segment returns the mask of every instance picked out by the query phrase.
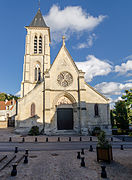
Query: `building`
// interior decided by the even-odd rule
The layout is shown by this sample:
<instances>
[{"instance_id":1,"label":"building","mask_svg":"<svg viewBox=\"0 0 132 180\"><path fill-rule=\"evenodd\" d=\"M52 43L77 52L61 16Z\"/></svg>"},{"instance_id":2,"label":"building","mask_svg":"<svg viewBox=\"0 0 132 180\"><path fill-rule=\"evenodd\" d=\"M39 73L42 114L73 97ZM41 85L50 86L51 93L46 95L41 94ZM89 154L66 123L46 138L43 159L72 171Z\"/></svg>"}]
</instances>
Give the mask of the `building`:
<instances>
[{"instance_id":1,"label":"building","mask_svg":"<svg viewBox=\"0 0 132 180\"><path fill-rule=\"evenodd\" d=\"M0 101L0 128L8 128L6 127L14 126L15 122L16 110L16 102L13 98L12 100Z\"/></svg>"},{"instance_id":2,"label":"building","mask_svg":"<svg viewBox=\"0 0 132 180\"><path fill-rule=\"evenodd\" d=\"M50 59L50 28L46 24L39 9L37 13L32 21L30 25L25 27L27 31L26 40L24 61L23 72L23 79L21 85L21 99L18 100L18 114L16 118L16 131L21 133L29 131L31 127L36 125L47 134L62 134L64 133L87 134L95 127L99 126L109 134L111 133L111 129L109 109L109 100L98 92L88 84L84 81L84 75L85 73L78 69L66 47L65 42L65 38L63 35L63 41L62 46L59 51L54 61L51 66Z\"/></svg>"}]
</instances>

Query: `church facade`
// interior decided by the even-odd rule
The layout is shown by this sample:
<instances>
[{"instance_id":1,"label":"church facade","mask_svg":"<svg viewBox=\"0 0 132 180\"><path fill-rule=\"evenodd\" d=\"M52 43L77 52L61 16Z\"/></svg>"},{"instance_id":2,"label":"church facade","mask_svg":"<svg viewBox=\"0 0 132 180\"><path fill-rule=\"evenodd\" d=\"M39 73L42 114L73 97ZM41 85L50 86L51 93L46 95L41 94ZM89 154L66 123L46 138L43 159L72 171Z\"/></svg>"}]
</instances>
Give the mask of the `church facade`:
<instances>
[{"instance_id":1,"label":"church facade","mask_svg":"<svg viewBox=\"0 0 132 180\"><path fill-rule=\"evenodd\" d=\"M27 33L26 37L25 50L24 62L23 69L23 79L21 85L21 97L18 101L18 108L15 126L16 131L21 133L26 132L30 130L32 126L37 126L46 134L68 134L66 133L84 134L86 135L96 127L100 127L102 130L106 131L107 134L111 134L111 128L109 106L109 100L98 92L93 88L85 82L84 75L85 73L78 69L67 49L65 45L65 38L63 38L62 46L51 66L50 61L50 28L46 24L41 13L40 8L30 25L26 27Z\"/></svg>"}]
</instances>

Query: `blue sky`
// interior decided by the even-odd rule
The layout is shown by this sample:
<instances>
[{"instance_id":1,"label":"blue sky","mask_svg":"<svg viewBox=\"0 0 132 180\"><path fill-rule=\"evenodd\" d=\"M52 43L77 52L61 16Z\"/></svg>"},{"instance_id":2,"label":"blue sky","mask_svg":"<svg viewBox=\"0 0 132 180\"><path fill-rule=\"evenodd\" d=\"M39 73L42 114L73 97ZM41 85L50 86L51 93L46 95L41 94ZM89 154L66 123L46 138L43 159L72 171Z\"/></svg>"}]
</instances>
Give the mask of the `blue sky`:
<instances>
[{"instance_id":1,"label":"blue sky","mask_svg":"<svg viewBox=\"0 0 132 180\"><path fill-rule=\"evenodd\" d=\"M132 13L131 9L132 5L132 1L130 0L76 0L41 0L41 11L48 26L50 26L51 32L51 63L52 63L60 48L62 43L61 36L66 35L66 46L78 67L86 71L85 78L88 83L106 96L111 98L112 102L120 98L125 89L132 88ZM24 60L25 42L26 31L23 27L30 24L38 9L38 0L25 0L21 1L15 0L1 0L0 9L0 41L1 46L0 53L1 51L0 62L0 92L4 92L12 94L16 94L20 90L20 86L22 79L23 64Z\"/></svg>"}]
</instances>

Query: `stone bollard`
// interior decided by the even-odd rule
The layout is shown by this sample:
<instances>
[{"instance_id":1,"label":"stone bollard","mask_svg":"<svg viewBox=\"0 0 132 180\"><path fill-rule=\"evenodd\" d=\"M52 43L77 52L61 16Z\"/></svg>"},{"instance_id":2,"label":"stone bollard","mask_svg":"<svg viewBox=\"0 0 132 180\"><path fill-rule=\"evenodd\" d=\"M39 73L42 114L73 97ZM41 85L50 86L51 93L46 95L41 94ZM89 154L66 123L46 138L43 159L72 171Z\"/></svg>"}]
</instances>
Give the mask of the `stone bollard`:
<instances>
[{"instance_id":1,"label":"stone bollard","mask_svg":"<svg viewBox=\"0 0 132 180\"><path fill-rule=\"evenodd\" d=\"M71 142L71 137L69 137L69 142Z\"/></svg>"},{"instance_id":2,"label":"stone bollard","mask_svg":"<svg viewBox=\"0 0 132 180\"><path fill-rule=\"evenodd\" d=\"M125 141L125 138L123 136L122 141Z\"/></svg>"},{"instance_id":3,"label":"stone bollard","mask_svg":"<svg viewBox=\"0 0 132 180\"><path fill-rule=\"evenodd\" d=\"M107 167L105 166L101 166L102 170L101 174L101 178L107 178L107 174L105 168Z\"/></svg>"},{"instance_id":4,"label":"stone bollard","mask_svg":"<svg viewBox=\"0 0 132 180\"><path fill-rule=\"evenodd\" d=\"M92 141L92 137L90 137L90 141Z\"/></svg>"},{"instance_id":5,"label":"stone bollard","mask_svg":"<svg viewBox=\"0 0 132 180\"><path fill-rule=\"evenodd\" d=\"M58 137L58 142L60 142L60 137Z\"/></svg>"},{"instance_id":6,"label":"stone bollard","mask_svg":"<svg viewBox=\"0 0 132 180\"><path fill-rule=\"evenodd\" d=\"M25 154L24 159L24 164L27 164L28 162L28 156L29 155Z\"/></svg>"},{"instance_id":7,"label":"stone bollard","mask_svg":"<svg viewBox=\"0 0 132 180\"><path fill-rule=\"evenodd\" d=\"M11 172L11 176L16 176L17 174L17 170L16 166L17 168L17 163L14 163L12 166L13 168Z\"/></svg>"},{"instance_id":8,"label":"stone bollard","mask_svg":"<svg viewBox=\"0 0 132 180\"><path fill-rule=\"evenodd\" d=\"M80 153L81 152L77 152L77 159L80 159L81 158Z\"/></svg>"},{"instance_id":9,"label":"stone bollard","mask_svg":"<svg viewBox=\"0 0 132 180\"><path fill-rule=\"evenodd\" d=\"M111 142L113 142L113 137L111 137Z\"/></svg>"},{"instance_id":10,"label":"stone bollard","mask_svg":"<svg viewBox=\"0 0 132 180\"><path fill-rule=\"evenodd\" d=\"M10 136L9 141L10 142L12 142L12 138Z\"/></svg>"},{"instance_id":11,"label":"stone bollard","mask_svg":"<svg viewBox=\"0 0 132 180\"><path fill-rule=\"evenodd\" d=\"M37 142L37 137L35 137L35 142Z\"/></svg>"},{"instance_id":12,"label":"stone bollard","mask_svg":"<svg viewBox=\"0 0 132 180\"><path fill-rule=\"evenodd\" d=\"M123 145L121 145L120 149L123 150L124 150Z\"/></svg>"},{"instance_id":13,"label":"stone bollard","mask_svg":"<svg viewBox=\"0 0 132 180\"><path fill-rule=\"evenodd\" d=\"M23 136L22 141L23 142L25 142L25 138Z\"/></svg>"},{"instance_id":14,"label":"stone bollard","mask_svg":"<svg viewBox=\"0 0 132 180\"><path fill-rule=\"evenodd\" d=\"M82 147L81 151L81 154L84 155L84 149Z\"/></svg>"},{"instance_id":15,"label":"stone bollard","mask_svg":"<svg viewBox=\"0 0 132 180\"><path fill-rule=\"evenodd\" d=\"M81 167L85 167L85 163L84 158L83 156L81 159Z\"/></svg>"},{"instance_id":16,"label":"stone bollard","mask_svg":"<svg viewBox=\"0 0 132 180\"><path fill-rule=\"evenodd\" d=\"M48 142L48 137L46 137L46 142Z\"/></svg>"},{"instance_id":17,"label":"stone bollard","mask_svg":"<svg viewBox=\"0 0 132 180\"><path fill-rule=\"evenodd\" d=\"M93 152L93 148L91 144L89 150L91 152Z\"/></svg>"},{"instance_id":18,"label":"stone bollard","mask_svg":"<svg viewBox=\"0 0 132 180\"><path fill-rule=\"evenodd\" d=\"M82 141L82 137L80 137L80 141Z\"/></svg>"},{"instance_id":19,"label":"stone bollard","mask_svg":"<svg viewBox=\"0 0 132 180\"><path fill-rule=\"evenodd\" d=\"M29 155L28 154L28 149L26 149L25 152L25 154Z\"/></svg>"},{"instance_id":20,"label":"stone bollard","mask_svg":"<svg viewBox=\"0 0 132 180\"><path fill-rule=\"evenodd\" d=\"M18 147L15 147L15 153L18 153Z\"/></svg>"}]
</instances>

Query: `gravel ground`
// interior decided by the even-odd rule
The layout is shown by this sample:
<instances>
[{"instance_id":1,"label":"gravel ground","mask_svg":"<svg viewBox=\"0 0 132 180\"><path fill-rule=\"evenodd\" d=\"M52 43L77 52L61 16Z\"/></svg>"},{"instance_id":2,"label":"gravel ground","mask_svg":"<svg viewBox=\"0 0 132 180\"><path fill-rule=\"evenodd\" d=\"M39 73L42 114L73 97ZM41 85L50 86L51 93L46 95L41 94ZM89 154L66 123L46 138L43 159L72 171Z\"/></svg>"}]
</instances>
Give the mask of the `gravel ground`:
<instances>
[{"instance_id":1,"label":"gravel ground","mask_svg":"<svg viewBox=\"0 0 132 180\"><path fill-rule=\"evenodd\" d=\"M80 166L80 162L81 161L76 158L77 154L77 151L71 151L39 152L29 152L29 163L27 164L23 164L23 160L18 164L17 171L17 176L13 177L10 176L11 171L12 167L11 165L12 163L7 167L4 170L0 171L0 180L55 180L100 180L101 169L101 165L104 164L106 165L106 169L108 178L106 179L111 180L132 180L132 152L129 148L129 150L113 150L113 154L114 160L111 164L103 163L102 162L98 163L96 160L96 152L90 152L87 150L85 150L85 163L86 167L82 167ZM14 162L22 156L22 153L17 153L17 157L14 161ZM8 153L8 156L13 156L13 153ZM1 157L6 153L0 153L0 157ZM3 166L2 161L0 164L0 168Z\"/></svg>"}]
</instances>

